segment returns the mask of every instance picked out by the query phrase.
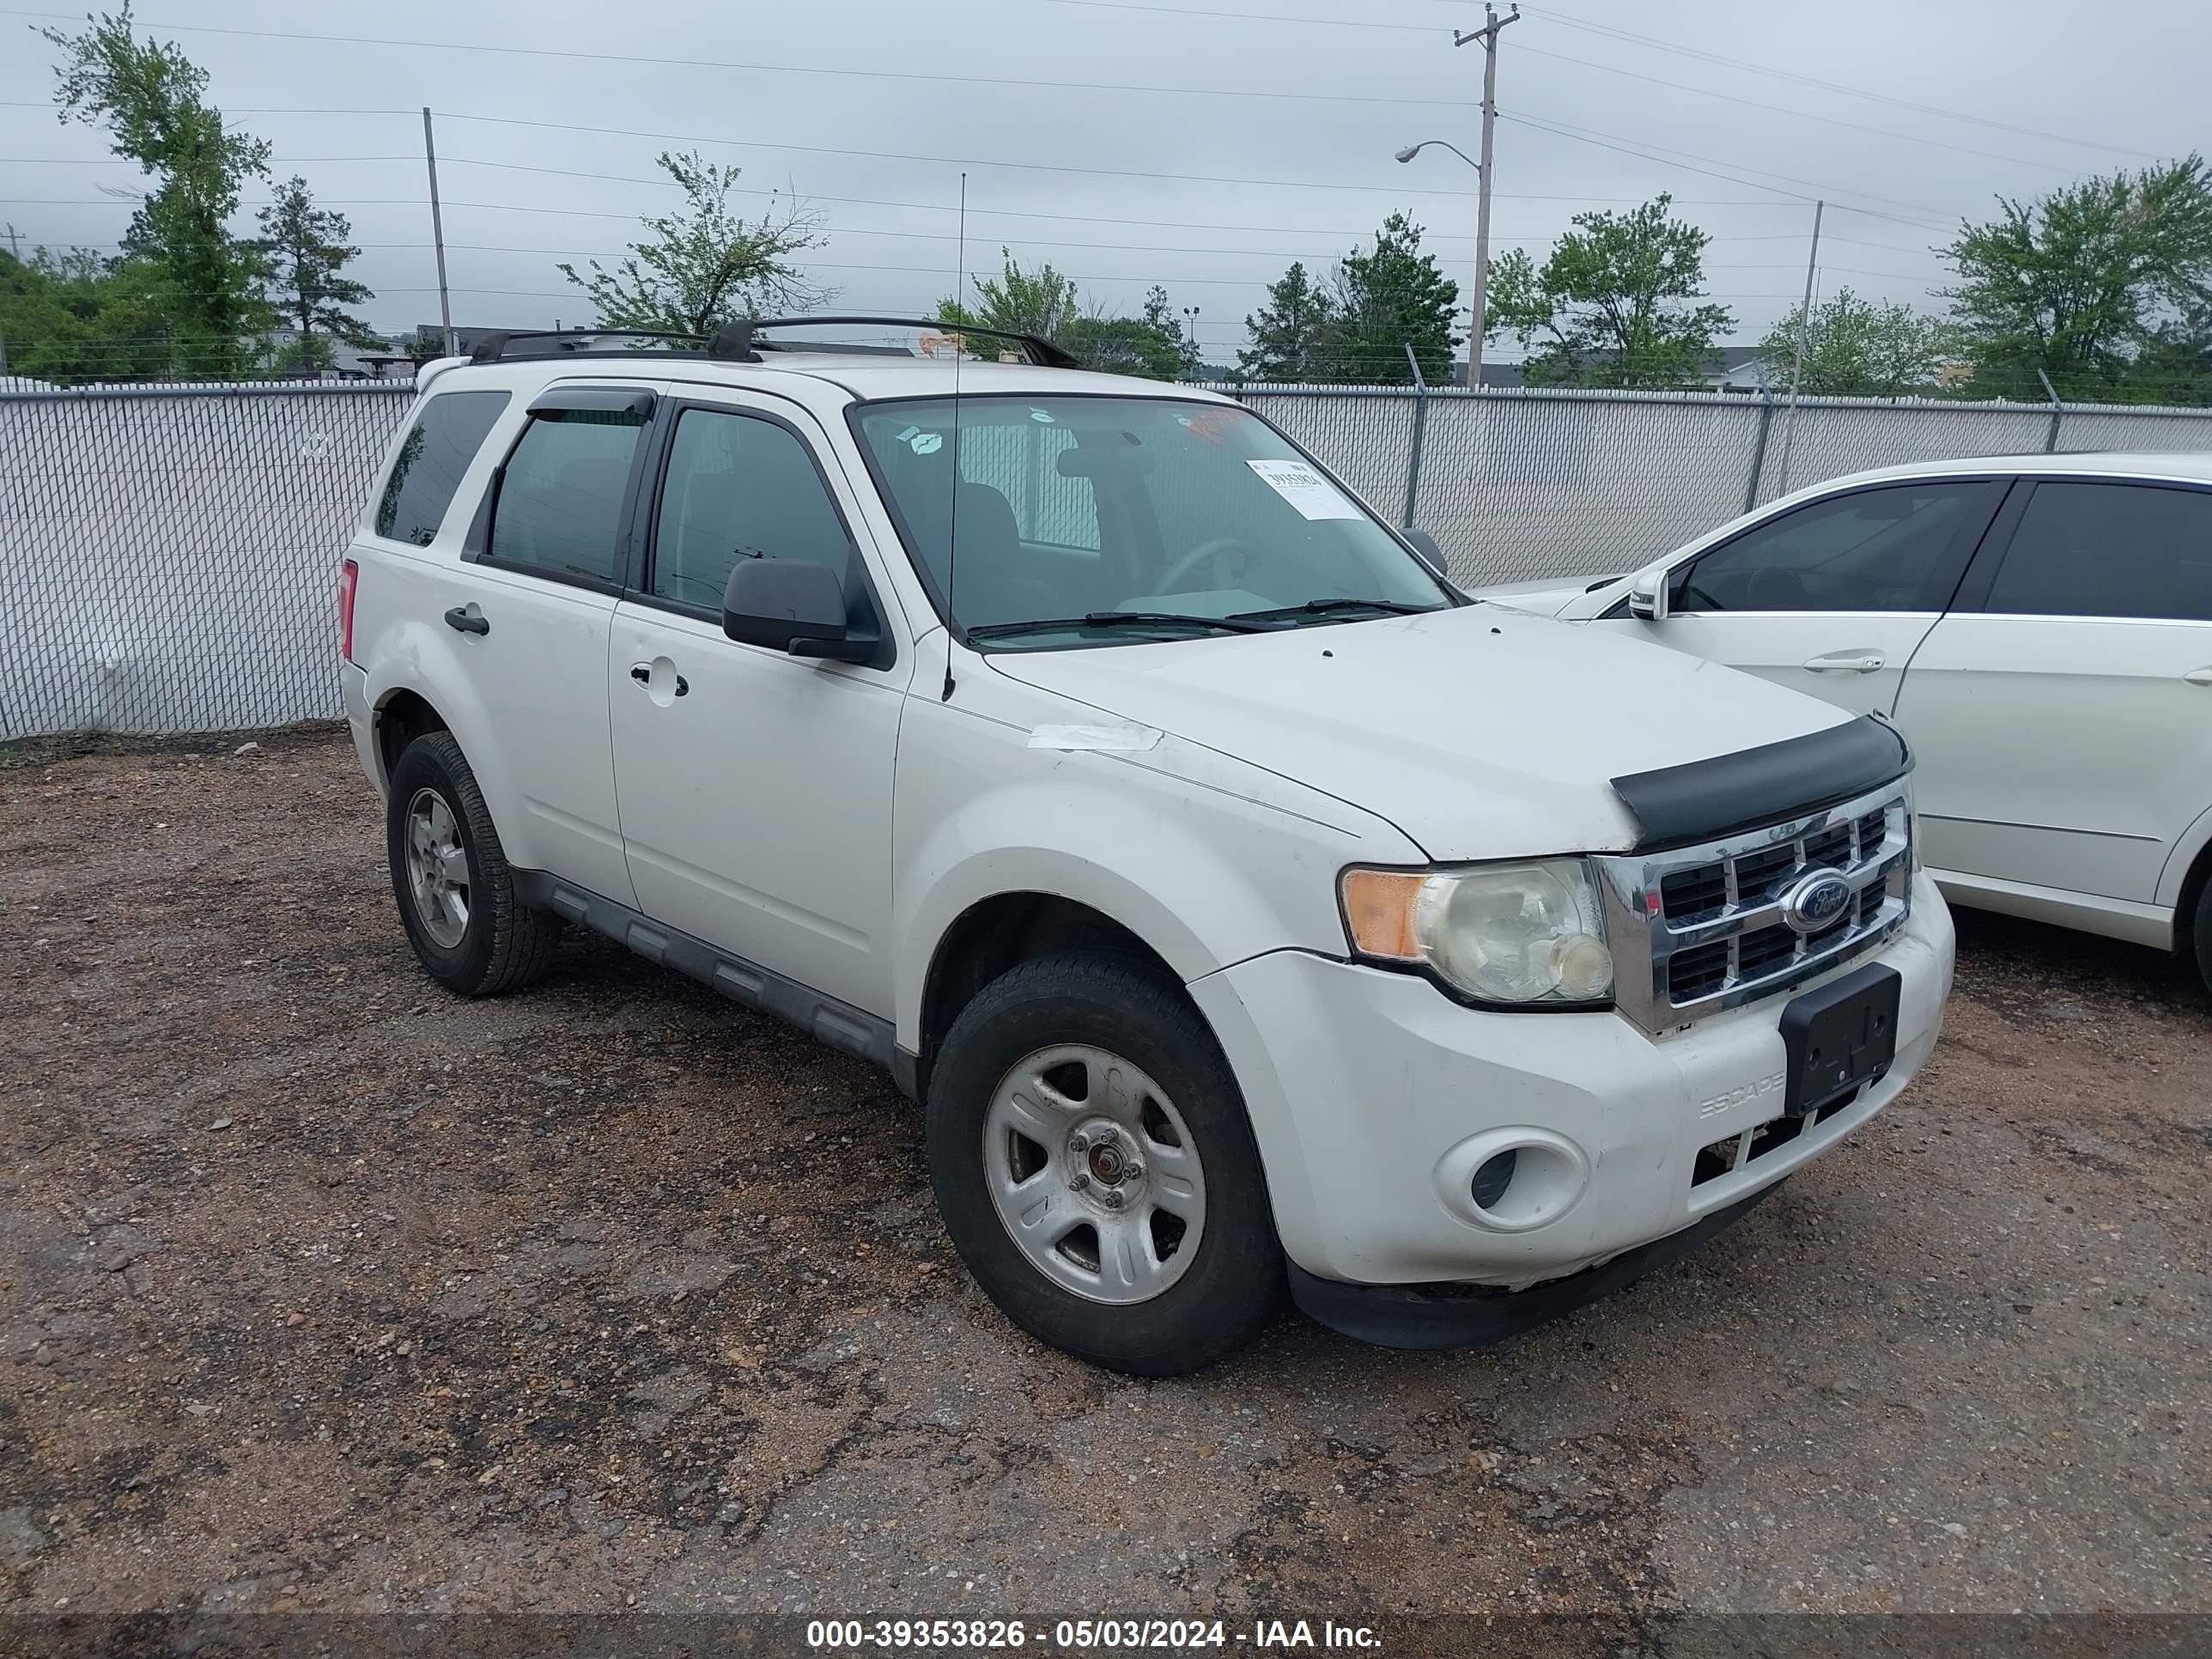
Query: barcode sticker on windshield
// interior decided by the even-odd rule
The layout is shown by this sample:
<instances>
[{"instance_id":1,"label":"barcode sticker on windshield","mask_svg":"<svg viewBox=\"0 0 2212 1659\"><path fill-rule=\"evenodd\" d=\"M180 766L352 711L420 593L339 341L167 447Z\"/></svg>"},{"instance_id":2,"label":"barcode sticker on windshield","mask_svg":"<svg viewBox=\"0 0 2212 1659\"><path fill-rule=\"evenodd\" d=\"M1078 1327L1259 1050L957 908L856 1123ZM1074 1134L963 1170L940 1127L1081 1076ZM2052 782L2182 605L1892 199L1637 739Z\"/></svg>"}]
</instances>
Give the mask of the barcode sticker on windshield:
<instances>
[{"instance_id":1,"label":"barcode sticker on windshield","mask_svg":"<svg viewBox=\"0 0 2212 1659\"><path fill-rule=\"evenodd\" d=\"M1304 460L1269 460L1250 459L1245 464L1308 520L1358 519L1360 515L1358 508L1315 469Z\"/></svg>"}]
</instances>

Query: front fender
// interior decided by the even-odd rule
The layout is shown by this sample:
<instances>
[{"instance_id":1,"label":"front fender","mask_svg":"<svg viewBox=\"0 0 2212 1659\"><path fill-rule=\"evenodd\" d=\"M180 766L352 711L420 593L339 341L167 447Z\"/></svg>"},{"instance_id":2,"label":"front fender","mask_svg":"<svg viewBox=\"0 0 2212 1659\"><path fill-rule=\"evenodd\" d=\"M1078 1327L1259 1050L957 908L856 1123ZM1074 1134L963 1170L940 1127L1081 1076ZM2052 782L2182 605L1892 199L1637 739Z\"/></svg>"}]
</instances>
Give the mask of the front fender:
<instances>
[{"instance_id":1,"label":"front fender","mask_svg":"<svg viewBox=\"0 0 2212 1659\"><path fill-rule=\"evenodd\" d=\"M939 941L972 905L1006 893L1047 892L1090 906L1143 939L1186 983L1266 951L1299 947L1340 956L1346 948L1336 901L1337 872L1352 861L1404 861L1418 854L1389 824L1319 799L1310 817L1281 800L1281 781L1253 779L1237 762L1169 736L1144 753L1030 749L1026 728L976 718L915 699L901 743L895 826L894 987L897 1042L911 1053L920 1049L924 994Z\"/></svg>"}]
</instances>

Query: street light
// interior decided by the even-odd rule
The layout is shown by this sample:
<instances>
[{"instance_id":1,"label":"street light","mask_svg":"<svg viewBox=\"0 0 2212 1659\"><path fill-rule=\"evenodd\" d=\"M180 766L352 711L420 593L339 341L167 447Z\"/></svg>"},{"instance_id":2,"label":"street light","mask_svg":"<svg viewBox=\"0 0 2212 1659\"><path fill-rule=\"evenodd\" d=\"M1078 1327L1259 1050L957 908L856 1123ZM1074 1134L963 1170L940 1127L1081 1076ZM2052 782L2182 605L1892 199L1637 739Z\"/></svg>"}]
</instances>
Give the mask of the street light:
<instances>
[{"instance_id":1,"label":"street light","mask_svg":"<svg viewBox=\"0 0 2212 1659\"><path fill-rule=\"evenodd\" d=\"M1470 295L1469 389L1479 390L1482 353L1480 336L1486 319L1486 247L1484 238L1478 234L1474 270L1475 291ZM1432 145L1446 149L1481 174L1482 165L1448 140L1434 138L1405 146L1395 152L1395 160L1401 164L1412 162L1422 150Z\"/></svg>"},{"instance_id":2,"label":"street light","mask_svg":"<svg viewBox=\"0 0 2212 1659\"><path fill-rule=\"evenodd\" d=\"M1401 163L1411 162L1425 147L1435 145L1447 149L1480 173L1480 165L1449 141L1439 139L1431 139L1402 148L1395 153L1395 159Z\"/></svg>"},{"instance_id":3,"label":"street light","mask_svg":"<svg viewBox=\"0 0 2212 1659\"><path fill-rule=\"evenodd\" d=\"M1410 162L1423 149L1432 143L1448 149L1476 169L1479 175L1479 198L1474 268L1474 286L1471 299L1471 329L1468 344L1468 383L1470 391L1480 391L1486 320L1489 224L1493 179L1493 141L1498 40L1502 29L1520 18L1519 6L1515 3L1510 15L1500 18L1493 3L1485 3L1486 27L1463 33L1454 29L1455 47L1480 42L1485 53L1481 104L1481 161L1477 162L1447 141L1432 139L1409 146L1395 153L1400 163Z\"/></svg>"}]
</instances>

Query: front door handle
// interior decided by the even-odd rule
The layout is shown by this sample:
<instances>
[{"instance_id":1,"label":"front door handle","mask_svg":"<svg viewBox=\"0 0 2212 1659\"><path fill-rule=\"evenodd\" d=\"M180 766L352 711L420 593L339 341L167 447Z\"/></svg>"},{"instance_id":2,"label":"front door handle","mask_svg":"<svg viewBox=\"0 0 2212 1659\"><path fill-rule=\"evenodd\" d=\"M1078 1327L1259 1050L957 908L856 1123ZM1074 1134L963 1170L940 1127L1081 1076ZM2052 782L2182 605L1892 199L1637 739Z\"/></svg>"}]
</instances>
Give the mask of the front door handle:
<instances>
[{"instance_id":1,"label":"front door handle","mask_svg":"<svg viewBox=\"0 0 2212 1659\"><path fill-rule=\"evenodd\" d=\"M472 606L465 607L456 606L444 611L444 619L447 625L459 631L478 635L486 635L489 631L489 621Z\"/></svg>"},{"instance_id":2,"label":"front door handle","mask_svg":"<svg viewBox=\"0 0 2212 1659\"><path fill-rule=\"evenodd\" d=\"M630 671L631 678L641 685L650 686L652 676L652 664L641 662L634 665ZM688 695L688 679L679 673L676 677L674 695L679 697Z\"/></svg>"},{"instance_id":3,"label":"front door handle","mask_svg":"<svg viewBox=\"0 0 2212 1659\"><path fill-rule=\"evenodd\" d=\"M2212 665L2185 672L2182 677L2186 683L2201 687L2212 686Z\"/></svg>"},{"instance_id":4,"label":"front door handle","mask_svg":"<svg viewBox=\"0 0 2212 1659\"><path fill-rule=\"evenodd\" d=\"M1881 654L1863 652L1840 652L1814 657L1805 661L1802 665L1805 670L1814 672L1849 672L1869 673L1880 671L1885 666L1886 659Z\"/></svg>"}]
</instances>

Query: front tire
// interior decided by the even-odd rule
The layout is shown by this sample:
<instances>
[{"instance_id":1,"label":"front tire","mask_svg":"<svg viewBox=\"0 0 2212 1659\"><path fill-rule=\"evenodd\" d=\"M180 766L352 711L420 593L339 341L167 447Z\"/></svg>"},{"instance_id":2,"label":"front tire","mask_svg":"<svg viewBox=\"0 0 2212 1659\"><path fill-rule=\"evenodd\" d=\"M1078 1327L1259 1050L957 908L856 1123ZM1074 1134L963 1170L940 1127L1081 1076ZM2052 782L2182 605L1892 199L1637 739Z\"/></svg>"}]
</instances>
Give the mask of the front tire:
<instances>
[{"instance_id":1,"label":"front tire","mask_svg":"<svg viewBox=\"0 0 2212 1659\"><path fill-rule=\"evenodd\" d=\"M1200 1370L1243 1346L1279 1310L1285 1274L1260 1161L1237 1083L1211 1034L1179 989L1126 958L1085 953L1053 956L1019 965L986 988L962 1012L944 1041L928 1090L927 1154L938 1204L962 1260L1003 1312L1030 1334L1086 1361L1132 1375L1176 1376Z\"/></svg>"},{"instance_id":2,"label":"front tire","mask_svg":"<svg viewBox=\"0 0 2212 1659\"><path fill-rule=\"evenodd\" d=\"M415 739L392 770L387 805L387 860L403 923L421 964L430 976L459 994L484 997L521 988L543 976L550 966L560 929L559 918L518 902L510 869L489 811L465 755L451 734L441 730Z\"/></svg>"}]
</instances>

